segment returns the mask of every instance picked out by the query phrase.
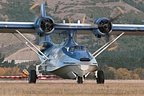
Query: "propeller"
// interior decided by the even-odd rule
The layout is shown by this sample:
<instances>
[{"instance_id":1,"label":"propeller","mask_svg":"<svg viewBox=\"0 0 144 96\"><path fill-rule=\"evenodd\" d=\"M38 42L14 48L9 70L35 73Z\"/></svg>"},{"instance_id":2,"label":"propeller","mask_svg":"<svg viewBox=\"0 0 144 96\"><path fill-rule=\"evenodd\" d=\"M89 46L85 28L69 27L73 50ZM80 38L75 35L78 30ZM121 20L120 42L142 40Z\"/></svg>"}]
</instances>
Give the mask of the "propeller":
<instances>
[{"instance_id":1,"label":"propeller","mask_svg":"<svg viewBox=\"0 0 144 96\"><path fill-rule=\"evenodd\" d=\"M111 22L115 20L121 15L125 13L120 7L116 7L111 14L110 17L109 17ZM118 43L116 42L115 42L110 46L108 47L108 51L110 51L114 50L118 47ZM110 40L114 39L114 35L107 34L106 40L108 41L112 41Z\"/></svg>"},{"instance_id":2,"label":"propeller","mask_svg":"<svg viewBox=\"0 0 144 96\"><path fill-rule=\"evenodd\" d=\"M30 12L32 12L36 17L40 17L41 16L40 7L41 3L37 3L35 4L29 8ZM39 42L41 38L37 33L33 34L35 35L35 39L33 41L34 45L41 50L44 50L45 48L45 47L38 44L41 42ZM41 23L43 23L45 21L43 20ZM45 23L48 25L50 23ZM40 25L42 26L42 24ZM42 27L42 28L43 28L44 27Z\"/></svg>"},{"instance_id":3,"label":"propeller","mask_svg":"<svg viewBox=\"0 0 144 96\"><path fill-rule=\"evenodd\" d=\"M30 12L31 12L37 17L41 16L40 15L40 7L39 9L40 5L40 4L37 3L35 4L29 8ZM34 33L35 39L33 41L34 45L41 49L40 47L42 46L39 46L39 40L40 38L36 32L35 35Z\"/></svg>"},{"instance_id":4,"label":"propeller","mask_svg":"<svg viewBox=\"0 0 144 96\"><path fill-rule=\"evenodd\" d=\"M125 13L120 7L116 7L113 11L110 16L110 21L111 21L115 20L119 15L120 17L120 15Z\"/></svg>"}]
</instances>

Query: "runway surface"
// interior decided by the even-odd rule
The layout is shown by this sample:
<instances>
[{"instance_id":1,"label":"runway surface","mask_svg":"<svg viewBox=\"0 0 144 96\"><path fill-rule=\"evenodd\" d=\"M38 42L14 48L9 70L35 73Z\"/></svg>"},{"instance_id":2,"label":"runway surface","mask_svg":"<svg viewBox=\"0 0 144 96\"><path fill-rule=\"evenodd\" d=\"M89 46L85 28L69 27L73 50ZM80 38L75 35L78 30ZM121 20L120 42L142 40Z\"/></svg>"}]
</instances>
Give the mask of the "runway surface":
<instances>
[{"instance_id":1,"label":"runway surface","mask_svg":"<svg viewBox=\"0 0 144 96\"><path fill-rule=\"evenodd\" d=\"M100 85L95 83L95 80L86 80L85 79L84 84L77 84L75 80L38 80L36 84L27 84L29 83L25 80L0 80L0 96L144 96L144 80L106 80L105 84Z\"/></svg>"},{"instance_id":2,"label":"runway surface","mask_svg":"<svg viewBox=\"0 0 144 96\"><path fill-rule=\"evenodd\" d=\"M36 84L39 83L37 84L42 83L72 83L77 84L76 80L62 79L58 79L60 80L37 80ZM103 85L107 84L114 83L144 83L144 80L105 80L105 84ZM0 83L28 83L28 81L26 80L4 80L2 79L1 78ZM96 84L96 81L94 80L85 80L83 84L90 84L88 83Z\"/></svg>"}]
</instances>

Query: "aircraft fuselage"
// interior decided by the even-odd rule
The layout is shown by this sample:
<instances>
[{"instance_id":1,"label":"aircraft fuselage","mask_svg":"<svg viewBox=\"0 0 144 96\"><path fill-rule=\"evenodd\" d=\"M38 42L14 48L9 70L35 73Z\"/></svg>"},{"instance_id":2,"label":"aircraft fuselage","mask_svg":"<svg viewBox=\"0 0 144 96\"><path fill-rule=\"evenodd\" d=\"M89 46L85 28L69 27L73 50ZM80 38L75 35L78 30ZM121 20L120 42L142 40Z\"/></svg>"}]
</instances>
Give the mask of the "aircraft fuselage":
<instances>
[{"instance_id":1,"label":"aircraft fuselage","mask_svg":"<svg viewBox=\"0 0 144 96\"><path fill-rule=\"evenodd\" d=\"M42 69L48 72L54 73L55 74L63 78L75 78L76 75L81 76L81 77L87 75L85 74L90 74L88 73L93 72L97 70L98 69L98 65L96 60L95 59L87 49L83 46L78 46L80 45L68 47L66 46L60 45L56 45L48 49L44 52L47 57L48 55L49 60L42 66ZM41 58L40 59L42 62L45 61ZM76 48L78 49L75 49Z\"/></svg>"},{"instance_id":2,"label":"aircraft fuselage","mask_svg":"<svg viewBox=\"0 0 144 96\"><path fill-rule=\"evenodd\" d=\"M44 50L46 51L42 52L50 59L46 61L45 64L42 65L42 70L53 73L63 78L76 78L76 76L82 77L85 76L91 72L96 72L94 71L98 70L98 64L94 57L92 55L87 49L85 46L79 45L75 42L74 37L74 31L70 31L68 34L68 38L63 42L60 44L55 44L52 46ZM43 63L44 59L40 57L40 59Z\"/></svg>"}]
</instances>

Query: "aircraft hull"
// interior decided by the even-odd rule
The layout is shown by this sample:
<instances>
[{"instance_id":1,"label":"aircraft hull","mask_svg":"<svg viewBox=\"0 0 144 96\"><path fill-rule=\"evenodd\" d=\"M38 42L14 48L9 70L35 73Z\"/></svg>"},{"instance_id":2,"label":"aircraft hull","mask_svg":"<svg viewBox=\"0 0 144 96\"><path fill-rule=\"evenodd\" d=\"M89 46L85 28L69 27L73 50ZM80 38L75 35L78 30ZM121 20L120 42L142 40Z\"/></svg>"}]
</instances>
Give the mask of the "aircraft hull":
<instances>
[{"instance_id":1,"label":"aircraft hull","mask_svg":"<svg viewBox=\"0 0 144 96\"><path fill-rule=\"evenodd\" d=\"M65 79L73 79L77 77L75 76L79 76L82 77L90 73L90 72L94 72L94 71L98 70L98 66L94 65L66 65L68 66L64 66L53 71L50 72L53 73Z\"/></svg>"}]
</instances>

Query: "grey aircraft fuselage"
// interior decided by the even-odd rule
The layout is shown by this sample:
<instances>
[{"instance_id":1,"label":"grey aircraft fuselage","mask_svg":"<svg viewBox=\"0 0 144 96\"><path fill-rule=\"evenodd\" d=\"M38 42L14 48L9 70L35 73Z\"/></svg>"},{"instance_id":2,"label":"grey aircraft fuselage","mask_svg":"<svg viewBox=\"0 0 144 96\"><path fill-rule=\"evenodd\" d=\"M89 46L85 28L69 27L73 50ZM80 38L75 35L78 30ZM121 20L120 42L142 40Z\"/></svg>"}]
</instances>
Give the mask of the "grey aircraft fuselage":
<instances>
[{"instance_id":1,"label":"grey aircraft fuselage","mask_svg":"<svg viewBox=\"0 0 144 96\"><path fill-rule=\"evenodd\" d=\"M93 56L87 49L85 46L80 45L75 42L74 37L74 31L68 31L68 35L66 40L65 40L60 44L55 44L51 41L49 36L45 37L48 38L45 43L46 43L45 45L46 49L44 50L42 50L45 55L48 56L49 60L47 60L45 64L42 65L42 70L46 71L47 72L53 73L63 78L70 79L76 78L77 76L82 77L84 77L91 72L96 72L94 71L98 70L98 64L96 60ZM44 63L44 59L40 57L39 57L42 63L43 61Z\"/></svg>"}]
</instances>

